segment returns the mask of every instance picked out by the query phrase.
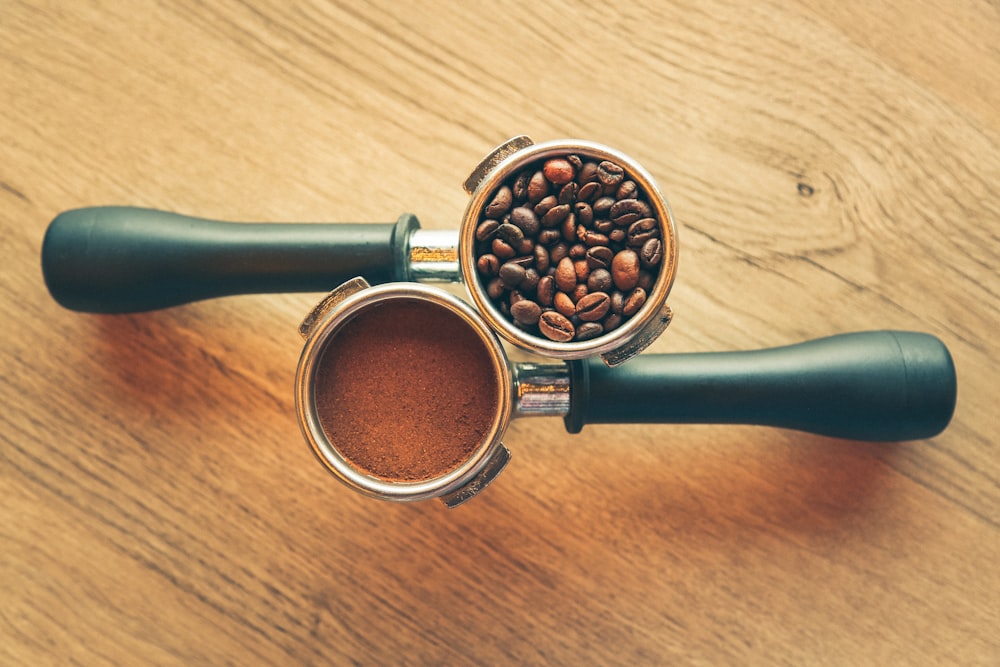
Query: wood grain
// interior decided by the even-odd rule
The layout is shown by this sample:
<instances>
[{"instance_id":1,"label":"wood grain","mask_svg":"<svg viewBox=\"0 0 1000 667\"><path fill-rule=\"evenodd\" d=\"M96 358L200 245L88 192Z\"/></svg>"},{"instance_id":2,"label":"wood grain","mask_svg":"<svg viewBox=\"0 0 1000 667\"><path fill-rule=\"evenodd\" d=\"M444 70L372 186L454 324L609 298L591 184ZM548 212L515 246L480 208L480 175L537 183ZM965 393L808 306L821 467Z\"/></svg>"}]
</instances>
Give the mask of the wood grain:
<instances>
[{"instance_id":1,"label":"wood grain","mask_svg":"<svg viewBox=\"0 0 1000 667\"><path fill-rule=\"evenodd\" d=\"M996 664L1000 651L1000 459L997 455L1000 304L1000 8L987 0L864 2L482 3L436 2L14 2L5 2L0 23L0 336L0 664L874 664ZM959 374L959 403L949 430L933 440L885 445L840 441L775 429L713 426L591 427L570 437L557 419L517 420L504 438L515 458L487 493L455 511L434 503L397 505L362 498L334 481L312 457L296 426L291 386L301 342L295 328L318 295L239 296L138 315L96 316L63 311L47 295L38 262L42 235L54 214L79 206L126 203L221 219L287 221L390 221L408 210L428 228L454 229L467 201L460 184L492 145L521 132L540 140L577 136L615 146L645 165L666 192L680 225L680 269L671 301L677 318L652 352L751 349L853 330L896 328L933 332L949 344Z\"/></svg>"}]
</instances>

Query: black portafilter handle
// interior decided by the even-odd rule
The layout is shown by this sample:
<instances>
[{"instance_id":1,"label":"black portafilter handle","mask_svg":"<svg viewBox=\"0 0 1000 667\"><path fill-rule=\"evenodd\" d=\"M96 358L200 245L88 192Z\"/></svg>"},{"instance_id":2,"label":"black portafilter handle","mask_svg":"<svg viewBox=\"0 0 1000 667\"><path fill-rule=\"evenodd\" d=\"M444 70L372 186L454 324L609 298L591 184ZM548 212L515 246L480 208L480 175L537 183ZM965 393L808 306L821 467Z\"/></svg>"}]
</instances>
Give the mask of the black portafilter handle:
<instances>
[{"instance_id":1,"label":"black portafilter handle","mask_svg":"<svg viewBox=\"0 0 1000 667\"><path fill-rule=\"evenodd\" d=\"M48 289L57 302L71 310L100 313L130 313L165 308L203 299L242 294L293 292L325 292L360 274L372 284L408 280L408 239L420 225L415 217L404 213L396 223L372 224L313 223L247 223L211 221L162 211L130 207L94 207L66 211L51 221L42 246L42 269Z\"/></svg>"},{"instance_id":2,"label":"black portafilter handle","mask_svg":"<svg viewBox=\"0 0 1000 667\"><path fill-rule=\"evenodd\" d=\"M753 351L677 354L645 354L628 363L612 368L595 359L570 362L570 412L565 418L567 431L577 433L585 424L680 423L749 424L788 428L838 438L872 441L904 441L934 437L946 428L954 412L957 388L955 369L949 350L939 339L929 334L899 331L874 331L838 335L783 347Z\"/></svg>"}]
</instances>

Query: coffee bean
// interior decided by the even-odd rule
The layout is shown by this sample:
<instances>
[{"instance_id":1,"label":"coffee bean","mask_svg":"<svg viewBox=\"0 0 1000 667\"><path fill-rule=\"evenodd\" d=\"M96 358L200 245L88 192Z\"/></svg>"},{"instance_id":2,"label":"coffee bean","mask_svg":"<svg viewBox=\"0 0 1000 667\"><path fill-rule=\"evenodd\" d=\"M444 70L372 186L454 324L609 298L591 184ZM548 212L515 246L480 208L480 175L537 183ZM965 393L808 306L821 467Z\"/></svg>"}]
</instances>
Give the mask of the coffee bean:
<instances>
[{"instance_id":1,"label":"coffee bean","mask_svg":"<svg viewBox=\"0 0 1000 667\"><path fill-rule=\"evenodd\" d=\"M517 254L517 250L502 239L498 238L494 238L491 245L492 253L502 260L510 259Z\"/></svg>"},{"instance_id":2,"label":"coffee bean","mask_svg":"<svg viewBox=\"0 0 1000 667\"><path fill-rule=\"evenodd\" d=\"M549 249L550 259L550 265L558 265L563 258L569 256L569 246L565 241L560 241L555 244Z\"/></svg>"},{"instance_id":3,"label":"coffee bean","mask_svg":"<svg viewBox=\"0 0 1000 667\"><path fill-rule=\"evenodd\" d=\"M511 188L507 186L503 186L498 189L490 203L484 208L484 215L488 218L501 218L510 208L513 202L513 194Z\"/></svg>"},{"instance_id":4,"label":"coffee bean","mask_svg":"<svg viewBox=\"0 0 1000 667\"><path fill-rule=\"evenodd\" d=\"M566 158L552 158L545 162L543 169L544 176L552 183L556 185L563 185L571 181L575 176L575 171L571 163Z\"/></svg>"},{"instance_id":5,"label":"coffee bean","mask_svg":"<svg viewBox=\"0 0 1000 667\"><path fill-rule=\"evenodd\" d=\"M610 306L610 298L606 292L591 292L579 300L576 305L576 313L582 321L593 322L601 319L609 312Z\"/></svg>"},{"instance_id":6,"label":"coffee bean","mask_svg":"<svg viewBox=\"0 0 1000 667\"><path fill-rule=\"evenodd\" d=\"M650 270L640 270L637 286L643 288L648 293L652 291L652 288L655 281L655 275Z\"/></svg>"},{"instance_id":7,"label":"coffee bean","mask_svg":"<svg viewBox=\"0 0 1000 667\"><path fill-rule=\"evenodd\" d=\"M561 204L568 204L572 205L576 200L577 192L579 186L573 181L571 181L564 185L561 189L558 196L558 202Z\"/></svg>"},{"instance_id":8,"label":"coffee bean","mask_svg":"<svg viewBox=\"0 0 1000 667\"><path fill-rule=\"evenodd\" d=\"M610 242L609 238L607 235L594 231L587 230L584 236L583 241L585 245L594 247L599 246L607 246Z\"/></svg>"},{"instance_id":9,"label":"coffee bean","mask_svg":"<svg viewBox=\"0 0 1000 667\"><path fill-rule=\"evenodd\" d=\"M578 259L582 259L586 257L587 249L586 245L578 242L570 246L569 251L569 256L575 260Z\"/></svg>"},{"instance_id":10,"label":"coffee bean","mask_svg":"<svg viewBox=\"0 0 1000 667\"><path fill-rule=\"evenodd\" d=\"M579 168L577 176L577 182L582 186L588 183L597 181L598 164L595 162L587 161Z\"/></svg>"},{"instance_id":11,"label":"coffee bean","mask_svg":"<svg viewBox=\"0 0 1000 667\"><path fill-rule=\"evenodd\" d=\"M517 255L532 255L535 243L529 238L524 238L521 242L517 249Z\"/></svg>"},{"instance_id":12,"label":"coffee bean","mask_svg":"<svg viewBox=\"0 0 1000 667\"><path fill-rule=\"evenodd\" d=\"M650 238L643 243L640 252L640 259L642 266L648 268L658 266L662 258L662 241L658 238Z\"/></svg>"},{"instance_id":13,"label":"coffee bean","mask_svg":"<svg viewBox=\"0 0 1000 667\"><path fill-rule=\"evenodd\" d=\"M547 181L543 172L539 170L532 175L528 183L527 190L528 199L533 205L538 203L542 199L549 194L549 182Z\"/></svg>"},{"instance_id":14,"label":"coffee bean","mask_svg":"<svg viewBox=\"0 0 1000 667\"><path fill-rule=\"evenodd\" d=\"M642 306L645 302L646 298L646 293L644 289L640 287L636 287L626 296L622 316L629 317L635 314Z\"/></svg>"},{"instance_id":15,"label":"coffee bean","mask_svg":"<svg viewBox=\"0 0 1000 667\"><path fill-rule=\"evenodd\" d=\"M616 253L612 262L611 273L616 287L624 292L630 290L636 286L638 280L639 268L639 260L638 255L634 250L626 249Z\"/></svg>"},{"instance_id":16,"label":"coffee bean","mask_svg":"<svg viewBox=\"0 0 1000 667\"><path fill-rule=\"evenodd\" d=\"M591 271L587 280L588 289L592 292L602 292L607 293L612 289L613 285L612 277L609 271L603 268L598 268Z\"/></svg>"},{"instance_id":17,"label":"coffee bean","mask_svg":"<svg viewBox=\"0 0 1000 667\"><path fill-rule=\"evenodd\" d=\"M551 306L553 303L553 299L556 292L555 281L552 276L542 276L539 280L536 290L536 295L538 302L541 306Z\"/></svg>"},{"instance_id":18,"label":"coffee bean","mask_svg":"<svg viewBox=\"0 0 1000 667\"><path fill-rule=\"evenodd\" d=\"M597 217L607 217L611 208L615 203L614 198L607 196L603 196L594 201L592 207L596 218Z\"/></svg>"},{"instance_id":19,"label":"coffee bean","mask_svg":"<svg viewBox=\"0 0 1000 667\"><path fill-rule=\"evenodd\" d=\"M528 199L528 184L531 177L530 172L525 171L518 174L511 187L513 199L514 203L521 203Z\"/></svg>"},{"instance_id":20,"label":"coffee bean","mask_svg":"<svg viewBox=\"0 0 1000 667\"><path fill-rule=\"evenodd\" d=\"M626 239L627 235L625 229L620 228L616 228L611 231L607 233L610 241L616 244L623 243Z\"/></svg>"},{"instance_id":21,"label":"coffee bean","mask_svg":"<svg viewBox=\"0 0 1000 667\"><path fill-rule=\"evenodd\" d=\"M475 236L478 241L483 242L488 241L494 238L500 225L498 221L494 219L487 219L479 224L476 230Z\"/></svg>"},{"instance_id":22,"label":"coffee bean","mask_svg":"<svg viewBox=\"0 0 1000 667\"><path fill-rule=\"evenodd\" d=\"M558 204L558 198L554 195L548 195L534 205L533 210L536 216L540 219L552 208Z\"/></svg>"},{"instance_id":23,"label":"coffee bean","mask_svg":"<svg viewBox=\"0 0 1000 667\"><path fill-rule=\"evenodd\" d=\"M521 206L513 209L510 213L510 223L519 228L525 237L533 236L537 234L540 225L539 220L534 211L530 208Z\"/></svg>"},{"instance_id":24,"label":"coffee bean","mask_svg":"<svg viewBox=\"0 0 1000 667\"><path fill-rule=\"evenodd\" d=\"M480 274L486 277L492 277L497 275L500 265L499 259L495 255L488 253L480 256L477 261L477 268Z\"/></svg>"},{"instance_id":25,"label":"coffee bean","mask_svg":"<svg viewBox=\"0 0 1000 667\"><path fill-rule=\"evenodd\" d=\"M565 292L569 292L573 290L577 281L576 273L573 260L567 256L560 260L556 268L555 277L556 284L559 289Z\"/></svg>"},{"instance_id":26,"label":"coffee bean","mask_svg":"<svg viewBox=\"0 0 1000 667\"><path fill-rule=\"evenodd\" d=\"M608 161L604 161L599 164L596 172L599 181L606 187L616 186L623 180L624 174L624 169L619 165L613 162Z\"/></svg>"},{"instance_id":27,"label":"coffee bean","mask_svg":"<svg viewBox=\"0 0 1000 667\"><path fill-rule=\"evenodd\" d=\"M546 227L553 227L559 225L564 222L564 221L570 213L571 207L567 204L560 204L548 210L541 219L541 224Z\"/></svg>"},{"instance_id":28,"label":"coffee bean","mask_svg":"<svg viewBox=\"0 0 1000 667\"><path fill-rule=\"evenodd\" d=\"M592 269L606 269L610 267L613 259L614 253L609 247L603 246L595 246L587 249L586 256L588 263Z\"/></svg>"},{"instance_id":29,"label":"coffee bean","mask_svg":"<svg viewBox=\"0 0 1000 667\"><path fill-rule=\"evenodd\" d=\"M540 280L540 273L534 268L526 268L524 277L519 286L522 291L530 293L535 291Z\"/></svg>"},{"instance_id":30,"label":"coffee bean","mask_svg":"<svg viewBox=\"0 0 1000 667\"><path fill-rule=\"evenodd\" d=\"M625 294L616 289L612 291L610 296L611 300L611 311L616 314L621 314L624 309Z\"/></svg>"},{"instance_id":31,"label":"coffee bean","mask_svg":"<svg viewBox=\"0 0 1000 667\"><path fill-rule=\"evenodd\" d=\"M605 329L599 322L583 322L576 330L576 340L580 341L589 340L598 337L604 333Z\"/></svg>"},{"instance_id":32,"label":"coffee bean","mask_svg":"<svg viewBox=\"0 0 1000 667\"><path fill-rule=\"evenodd\" d=\"M570 320L561 314L555 311L549 311L541 314L538 325L541 333L546 337L556 342L570 342L574 337L576 332L574 327Z\"/></svg>"},{"instance_id":33,"label":"coffee bean","mask_svg":"<svg viewBox=\"0 0 1000 667\"><path fill-rule=\"evenodd\" d=\"M625 227L640 219L642 213L645 209L640 201L636 199L625 199L617 201L610 207L609 214L610 218L619 226Z\"/></svg>"},{"instance_id":34,"label":"coffee bean","mask_svg":"<svg viewBox=\"0 0 1000 667\"><path fill-rule=\"evenodd\" d=\"M566 241L571 242L576 241L576 219L574 214L570 213L564 219L560 228L562 236Z\"/></svg>"},{"instance_id":35,"label":"coffee bean","mask_svg":"<svg viewBox=\"0 0 1000 667\"><path fill-rule=\"evenodd\" d=\"M644 218L633 222L628 228L627 237L629 246L641 246L648 240L659 236L659 228L656 220L652 218Z\"/></svg>"},{"instance_id":36,"label":"coffee bean","mask_svg":"<svg viewBox=\"0 0 1000 667\"><path fill-rule=\"evenodd\" d=\"M574 303L578 302L590 292L585 282L583 283L578 283L575 287L570 296Z\"/></svg>"},{"instance_id":37,"label":"coffee bean","mask_svg":"<svg viewBox=\"0 0 1000 667\"><path fill-rule=\"evenodd\" d=\"M502 281L499 277L495 278L491 279L487 285L487 293L491 299L496 300L500 299L506 290Z\"/></svg>"},{"instance_id":38,"label":"coffee bean","mask_svg":"<svg viewBox=\"0 0 1000 667\"><path fill-rule=\"evenodd\" d=\"M623 319L622 315L611 311L602 322L604 331L607 332L616 329L622 323Z\"/></svg>"},{"instance_id":39,"label":"coffee bean","mask_svg":"<svg viewBox=\"0 0 1000 667\"><path fill-rule=\"evenodd\" d=\"M511 262L507 262L500 266L498 275L506 287L513 288L521 284L525 276L525 268L517 263Z\"/></svg>"},{"instance_id":40,"label":"coffee bean","mask_svg":"<svg viewBox=\"0 0 1000 667\"><path fill-rule=\"evenodd\" d=\"M576 312L576 305L571 296L564 292L558 290L553 297L553 305L555 309L566 317L572 317Z\"/></svg>"},{"instance_id":41,"label":"coffee bean","mask_svg":"<svg viewBox=\"0 0 1000 667\"><path fill-rule=\"evenodd\" d=\"M550 256L548 250L542 245L535 245L533 249L534 265L539 274L545 274L549 267Z\"/></svg>"},{"instance_id":42,"label":"coffee bean","mask_svg":"<svg viewBox=\"0 0 1000 667\"><path fill-rule=\"evenodd\" d=\"M577 197L578 201L589 202L599 196L602 191L602 187L600 183L596 181L591 181L581 186L577 193Z\"/></svg>"},{"instance_id":43,"label":"coffee bean","mask_svg":"<svg viewBox=\"0 0 1000 667\"><path fill-rule=\"evenodd\" d=\"M615 194L615 198L619 200L632 198L636 198L638 193L638 187L635 181L631 180L624 180L619 186Z\"/></svg>"},{"instance_id":44,"label":"coffee bean","mask_svg":"<svg viewBox=\"0 0 1000 667\"><path fill-rule=\"evenodd\" d=\"M603 234L610 234L615 228L614 222L609 219L600 219L594 222L593 228L597 232Z\"/></svg>"},{"instance_id":45,"label":"coffee bean","mask_svg":"<svg viewBox=\"0 0 1000 667\"><path fill-rule=\"evenodd\" d=\"M578 155L572 154L567 156L566 155L566 160L572 165L575 171L580 169L583 163L582 159Z\"/></svg>"},{"instance_id":46,"label":"coffee bean","mask_svg":"<svg viewBox=\"0 0 1000 667\"><path fill-rule=\"evenodd\" d=\"M578 202L574 205L573 209L576 215L577 223L586 227L590 227L593 223L594 219L593 211L590 205L585 202Z\"/></svg>"},{"instance_id":47,"label":"coffee bean","mask_svg":"<svg viewBox=\"0 0 1000 667\"><path fill-rule=\"evenodd\" d=\"M538 234L538 243L543 246L549 246L558 242L562 237L561 230L552 228L554 229L541 229Z\"/></svg>"},{"instance_id":48,"label":"coffee bean","mask_svg":"<svg viewBox=\"0 0 1000 667\"><path fill-rule=\"evenodd\" d=\"M516 226L510 223L502 223L497 230L497 237L508 243L512 247L518 247L524 238L524 233Z\"/></svg>"},{"instance_id":49,"label":"coffee bean","mask_svg":"<svg viewBox=\"0 0 1000 667\"><path fill-rule=\"evenodd\" d=\"M541 307L534 301L523 299L512 305L510 309L510 315L518 322L522 324L529 325L537 324L541 313Z\"/></svg>"}]
</instances>

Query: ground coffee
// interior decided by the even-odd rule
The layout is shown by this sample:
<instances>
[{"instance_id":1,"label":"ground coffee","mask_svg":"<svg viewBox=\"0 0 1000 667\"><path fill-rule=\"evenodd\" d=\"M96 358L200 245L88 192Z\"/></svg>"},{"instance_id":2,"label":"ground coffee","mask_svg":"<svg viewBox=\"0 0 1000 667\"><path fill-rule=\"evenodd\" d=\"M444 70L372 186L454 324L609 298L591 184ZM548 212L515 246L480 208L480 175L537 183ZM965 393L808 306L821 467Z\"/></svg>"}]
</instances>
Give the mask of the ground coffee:
<instances>
[{"instance_id":1,"label":"ground coffee","mask_svg":"<svg viewBox=\"0 0 1000 667\"><path fill-rule=\"evenodd\" d=\"M388 481L407 482L422 481L441 476L465 462L488 433L499 408L499 384L489 350L473 329L456 314L433 302L409 298L384 300L359 312L333 335L316 367L315 400L319 421L328 439L346 459L363 472Z\"/></svg>"}]
</instances>

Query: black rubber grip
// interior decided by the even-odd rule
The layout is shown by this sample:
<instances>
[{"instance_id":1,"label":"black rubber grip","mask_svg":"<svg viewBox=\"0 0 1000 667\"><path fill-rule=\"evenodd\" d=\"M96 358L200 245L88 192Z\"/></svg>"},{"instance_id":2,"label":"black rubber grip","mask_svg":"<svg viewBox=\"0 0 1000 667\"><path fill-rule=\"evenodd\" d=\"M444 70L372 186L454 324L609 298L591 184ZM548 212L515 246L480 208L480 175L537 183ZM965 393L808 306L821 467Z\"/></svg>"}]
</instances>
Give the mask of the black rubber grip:
<instances>
[{"instance_id":1,"label":"black rubber grip","mask_svg":"<svg viewBox=\"0 0 1000 667\"><path fill-rule=\"evenodd\" d=\"M372 284L409 279L409 235L420 226L415 216L404 214L395 224L287 223L244 223L212 221L155 210L126 207L97 207L66 211L51 221L42 246L42 269L49 291L59 304L77 311L109 313L148 311L203 299L239 294L328 291L346 280L361 275Z\"/></svg>"},{"instance_id":2,"label":"black rubber grip","mask_svg":"<svg viewBox=\"0 0 1000 667\"><path fill-rule=\"evenodd\" d=\"M565 421L568 431L576 433L587 423L711 423L769 425L842 438L875 441L899 441L929 438L941 432L948 424L955 408L957 385L954 364L945 344L932 335L912 332L878 331L839 335L779 348L742 352L642 355L613 369L596 360L571 362L571 410Z\"/></svg>"}]
</instances>

